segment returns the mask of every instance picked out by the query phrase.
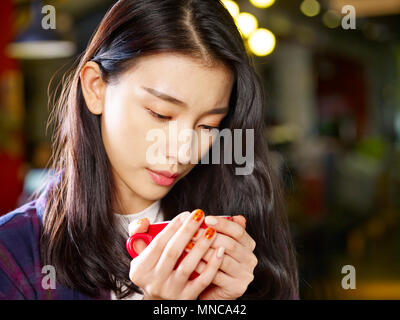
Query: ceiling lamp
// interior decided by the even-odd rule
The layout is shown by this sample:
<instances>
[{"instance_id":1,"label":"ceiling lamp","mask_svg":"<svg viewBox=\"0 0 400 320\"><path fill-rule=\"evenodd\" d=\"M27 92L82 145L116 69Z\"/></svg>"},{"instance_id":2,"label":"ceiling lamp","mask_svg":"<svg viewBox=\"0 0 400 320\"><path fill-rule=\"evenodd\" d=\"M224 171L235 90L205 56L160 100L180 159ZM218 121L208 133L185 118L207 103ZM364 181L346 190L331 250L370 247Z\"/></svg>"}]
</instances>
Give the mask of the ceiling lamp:
<instances>
[{"instance_id":1,"label":"ceiling lamp","mask_svg":"<svg viewBox=\"0 0 400 320\"><path fill-rule=\"evenodd\" d=\"M75 53L76 47L74 43L70 41L64 41L54 29L44 29L42 25L42 20L44 16L42 14L42 3L38 0L32 1L30 9L31 19L30 23L27 28L17 35L14 41L7 46L6 53L11 57L19 59L44 59L63 58L71 56Z\"/></svg>"}]
</instances>

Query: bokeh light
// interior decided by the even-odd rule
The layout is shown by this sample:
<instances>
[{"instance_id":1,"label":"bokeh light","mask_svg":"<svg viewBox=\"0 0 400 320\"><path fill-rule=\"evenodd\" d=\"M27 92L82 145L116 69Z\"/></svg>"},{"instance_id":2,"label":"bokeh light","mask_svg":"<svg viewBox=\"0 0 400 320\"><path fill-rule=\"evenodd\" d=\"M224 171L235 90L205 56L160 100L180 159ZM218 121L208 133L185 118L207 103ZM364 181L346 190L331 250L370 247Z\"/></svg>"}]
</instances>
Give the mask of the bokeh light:
<instances>
[{"instance_id":1,"label":"bokeh light","mask_svg":"<svg viewBox=\"0 0 400 320\"><path fill-rule=\"evenodd\" d=\"M239 14L240 10L239 6L235 1L229 0L222 0L223 5L224 5L232 16L232 17L236 18Z\"/></svg>"},{"instance_id":2,"label":"bokeh light","mask_svg":"<svg viewBox=\"0 0 400 320\"><path fill-rule=\"evenodd\" d=\"M275 3L275 0L250 0L251 4L256 7L259 8L267 8L271 6Z\"/></svg>"},{"instance_id":3,"label":"bokeh light","mask_svg":"<svg viewBox=\"0 0 400 320\"><path fill-rule=\"evenodd\" d=\"M305 15L309 17L313 17L319 14L321 9L321 6L319 2L315 0L305 0L301 3L300 8L301 12Z\"/></svg>"},{"instance_id":4,"label":"bokeh light","mask_svg":"<svg viewBox=\"0 0 400 320\"><path fill-rule=\"evenodd\" d=\"M248 42L251 52L258 56L265 56L270 54L274 51L276 44L276 40L275 35L269 30L264 28L260 28L255 31L249 36Z\"/></svg>"},{"instance_id":5,"label":"bokeh light","mask_svg":"<svg viewBox=\"0 0 400 320\"><path fill-rule=\"evenodd\" d=\"M336 28L340 25L341 19L341 18L338 12L334 10L329 10L325 12L322 19L323 23L326 27L331 28L331 29Z\"/></svg>"},{"instance_id":6,"label":"bokeh light","mask_svg":"<svg viewBox=\"0 0 400 320\"><path fill-rule=\"evenodd\" d=\"M255 16L251 14L246 12L243 12L238 15L236 19L236 23L240 31L244 37L248 37L253 31L257 29L258 25L258 21L256 17Z\"/></svg>"}]
</instances>

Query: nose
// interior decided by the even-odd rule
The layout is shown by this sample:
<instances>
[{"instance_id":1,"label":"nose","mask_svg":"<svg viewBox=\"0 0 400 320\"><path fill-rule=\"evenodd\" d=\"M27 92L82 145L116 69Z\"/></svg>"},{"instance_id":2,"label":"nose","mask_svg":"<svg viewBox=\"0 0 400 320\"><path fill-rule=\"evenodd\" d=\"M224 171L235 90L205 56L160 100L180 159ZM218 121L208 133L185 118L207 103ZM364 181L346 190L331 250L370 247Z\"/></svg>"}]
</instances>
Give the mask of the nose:
<instances>
[{"instance_id":1,"label":"nose","mask_svg":"<svg viewBox=\"0 0 400 320\"><path fill-rule=\"evenodd\" d=\"M182 125L179 129L177 123L173 124L170 122L169 134L167 141L166 158L169 163L180 164L186 165L191 161L193 154L194 146L194 142L196 138L196 133L191 126L187 125Z\"/></svg>"}]
</instances>

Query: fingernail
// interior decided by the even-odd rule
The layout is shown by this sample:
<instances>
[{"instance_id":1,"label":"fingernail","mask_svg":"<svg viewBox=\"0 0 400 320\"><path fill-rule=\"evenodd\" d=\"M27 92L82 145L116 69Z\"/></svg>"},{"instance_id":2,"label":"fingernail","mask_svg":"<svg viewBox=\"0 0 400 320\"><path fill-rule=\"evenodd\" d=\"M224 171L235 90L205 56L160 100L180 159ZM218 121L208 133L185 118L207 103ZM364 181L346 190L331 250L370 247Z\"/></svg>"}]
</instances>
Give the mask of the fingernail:
<instances>
[{"instance_id":1,"label":"fingernail","mask_svg":"<svg viewBox=\"0 0 400 320\"><path fill-rule=\"evenodd\" d=\"M192 218L194 221L199 222L203 217L204 216L204 212L200 209L196 209L194 212L194 214Z\"/></svg>"},{"instance_id":2,"label":"fingernail","mask_svg":"<svg viewBox=\"0 0 400 320\"><path fill-rule=\"evenodd\" d=\"M185 250L189 251L190 250L192 249L195 243L192 241L190 241L185 248Z\"/></svg>"},{"instance_id":3,"label":"fingernail","mask_svg":"<svg viewBox=\"0 0 400 320\"><path fill-rule=\"evenodd\" d=\"M215 229L211 227L207 228L207 229L204 236L209 240L212 238L215 233Z\"/></svg>"},{"instance_id":4,"label":"fingernail","mask_svg":"<svg viewBox=\"0 0 400 320\"><path fill-rule=\"evenodd\" d=\"M211 216L206 216L205 219L205 223L208 225L215 225L219 222L218 221L215 217Z\"/></svg>"},{"instance_id":5,"label":"fingernail","mask_svg":"<svg viewBox=\"0 0 400 320\"><path fill-rule=\"evenodd\" d=\"M183 212L180 217L180 221L183 222L185 221L190 214L190 212L188 211L184 212Z\"/></svg>"},{"instance_id":6,"label":"fingernail","mask_svg":"<svg viewBox=\"0 0 400 320\"><path fill-rule=\"evenodd\" d=\"M224 253L225 249L224 247L220 247L217 251L217 255L216 253L217 258L222 258L222 257Z\"/></svg>"}]
</instances>

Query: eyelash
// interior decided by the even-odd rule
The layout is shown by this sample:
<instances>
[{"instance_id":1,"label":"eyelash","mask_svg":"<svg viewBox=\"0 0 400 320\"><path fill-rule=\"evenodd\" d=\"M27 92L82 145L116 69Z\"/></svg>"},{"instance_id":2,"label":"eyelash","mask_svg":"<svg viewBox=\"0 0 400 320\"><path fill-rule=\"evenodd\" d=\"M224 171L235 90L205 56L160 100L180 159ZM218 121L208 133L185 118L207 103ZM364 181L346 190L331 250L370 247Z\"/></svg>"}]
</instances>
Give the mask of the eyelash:
<instances>
[{"instance_id":1,"label":"eyelash","mask_svg":"<svg viewBox=\"0 0 400 320\"><path fill-rule=\"evenodd\" d=\"M171 117L162 115L155 112L149 109L147 109L153 117L157 119L158 121L162 121L162 122L170 120ZM203 128L207 130L218 129L220 128L218 127L209 126L205 125L202 125Z\"/></svg>"},{"instance_id":2,"label":"eyelash","mask_svg":"<svg viewBox=\"0 0 400 320\"><path fill-rule=\"evenodd\" d=\"M152 116L157 119L161 121L164 121L169 120L170 117L161 115L149 109L148 109Z\"/></svg>"}]
</instances>

